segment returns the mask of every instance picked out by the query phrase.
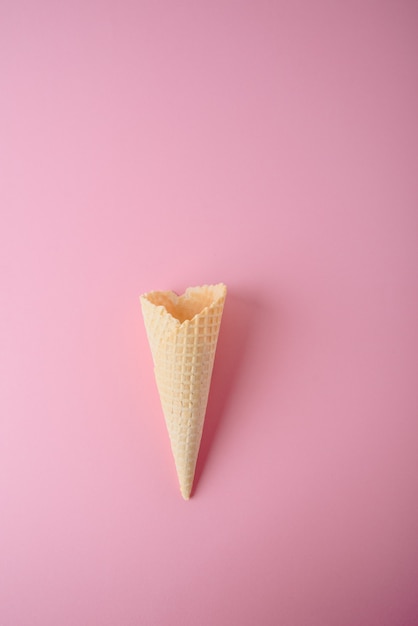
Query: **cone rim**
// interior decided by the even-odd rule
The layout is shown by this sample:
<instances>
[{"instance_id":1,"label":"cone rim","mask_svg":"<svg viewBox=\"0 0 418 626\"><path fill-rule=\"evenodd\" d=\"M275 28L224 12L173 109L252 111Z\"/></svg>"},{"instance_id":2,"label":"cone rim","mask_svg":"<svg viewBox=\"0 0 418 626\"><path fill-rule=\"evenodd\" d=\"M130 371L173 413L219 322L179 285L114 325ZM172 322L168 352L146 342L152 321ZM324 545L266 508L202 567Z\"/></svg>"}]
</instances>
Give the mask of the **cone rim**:
<instances>
[{"instance_id":1,"label":"cone rim","mask_svg":"<svg viewBox=\"0 0 418 626\"><path fill-rule=\"evenodd\" d=\"M226 297L227 289L226 284L222 283L198 285L186 288L182 294L178 294L173 290L155 290L145 293L140 296L140 301L146 301L156 309L160 309L164 315L169 317L168 318L172 321L179 327L186 326L194 321L198 317L204 315L218 304L220 300ZM211 303L205 306L202 310L198 312L190 319L186 319L182 322L167 310L166 306L162 304L156 304L149 299L149 297L155 294L163 294L169 297L174 296L177 301L193 291L200 289L204 289L206 288L219 288L222 290L220 295L214 299Z\"/></svg>"}]
</instances>

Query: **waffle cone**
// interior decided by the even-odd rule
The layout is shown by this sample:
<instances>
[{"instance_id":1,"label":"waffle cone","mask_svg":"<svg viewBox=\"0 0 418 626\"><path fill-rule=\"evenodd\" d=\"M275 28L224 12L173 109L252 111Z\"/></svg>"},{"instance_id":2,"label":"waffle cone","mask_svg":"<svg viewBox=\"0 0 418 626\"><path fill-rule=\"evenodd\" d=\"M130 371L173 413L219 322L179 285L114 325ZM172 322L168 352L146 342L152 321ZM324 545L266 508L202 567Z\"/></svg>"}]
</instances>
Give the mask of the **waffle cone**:
<instances>
[{"instance_id":1,"label":"waffle cone","mask_svg":"<svg viewBox=\"0 0 418 626\"><path fill-rule=\"evenodd\" d=\"M225 284L189 288L181 297L170 291L160 292L156 291L142 295L140 299L146 329L154 363L155 376L174 458L182 496L188 500L191 493L204 422L218 336L226 293Z\"/></svg>"}]
</instances>

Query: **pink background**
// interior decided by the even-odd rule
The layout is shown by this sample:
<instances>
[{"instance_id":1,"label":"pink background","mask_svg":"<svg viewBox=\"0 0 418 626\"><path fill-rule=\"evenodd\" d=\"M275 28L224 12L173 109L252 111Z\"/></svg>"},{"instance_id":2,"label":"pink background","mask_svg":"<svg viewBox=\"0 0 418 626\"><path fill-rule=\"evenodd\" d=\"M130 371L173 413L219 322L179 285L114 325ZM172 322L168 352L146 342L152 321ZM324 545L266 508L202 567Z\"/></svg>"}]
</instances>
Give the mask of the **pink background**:
<instances>
[{"instance_id":1,"label":"pink background","mask_svg":"<svg viewBox=\"0 0 418 626\"><path fill-rule=\"evenodd\" d=\"M44 2L1 0L0 13L0 626L224 626L416 626L418 622L418 402L417 383L418 363L418 2L188 1ZM194 494L188 503L181 499L157 394L138 296L151 289L175 289L222 280L229 286Z\"/></svg>"}]
</instances>

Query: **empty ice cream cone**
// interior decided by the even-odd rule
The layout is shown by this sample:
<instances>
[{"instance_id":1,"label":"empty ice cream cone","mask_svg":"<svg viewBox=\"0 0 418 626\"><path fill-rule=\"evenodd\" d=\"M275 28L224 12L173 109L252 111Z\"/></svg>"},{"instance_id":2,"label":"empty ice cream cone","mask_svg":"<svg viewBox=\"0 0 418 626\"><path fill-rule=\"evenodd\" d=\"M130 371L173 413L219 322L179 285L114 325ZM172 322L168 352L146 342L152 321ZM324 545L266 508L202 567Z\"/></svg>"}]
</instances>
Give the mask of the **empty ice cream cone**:
<instances>
[{"instance_id":1,"label":"empty ice cream cone","mask_svg":"<svg viewBox=\"0 0 418 626\"><path fill-rule=\"evenodd\" d=\"M155 291L140 296L143 316L154 363L155 376L171 444L182 495L185 499L189 499L192 487L203 427L217 342L226 294L226 288L224 284L188 288L181 297L170 291Z\"/></svg>"}]
</instances>

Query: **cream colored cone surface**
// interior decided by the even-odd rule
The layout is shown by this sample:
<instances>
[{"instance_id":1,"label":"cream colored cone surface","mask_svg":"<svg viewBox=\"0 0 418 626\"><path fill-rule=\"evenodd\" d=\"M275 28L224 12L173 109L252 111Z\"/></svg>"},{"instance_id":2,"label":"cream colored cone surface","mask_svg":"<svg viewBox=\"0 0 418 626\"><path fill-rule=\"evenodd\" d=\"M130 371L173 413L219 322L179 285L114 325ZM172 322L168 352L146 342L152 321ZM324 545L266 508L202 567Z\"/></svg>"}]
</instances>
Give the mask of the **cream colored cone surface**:
<instances>
[{"instance_id":1,"label":"cream colored cone surface","mask_svg":"<svg viewBox=\"0 0 418 626\"><path fill-rule=\"evenodd\" d=\"M155 376L171 444L182 495L186 500L190 497L202 433L220 324L226 295L226 287L222 284L189 288L181 297L170 291L156 291L145 294L140 297L144 320L154 362Z\"/></svg>"}]
</instances>

